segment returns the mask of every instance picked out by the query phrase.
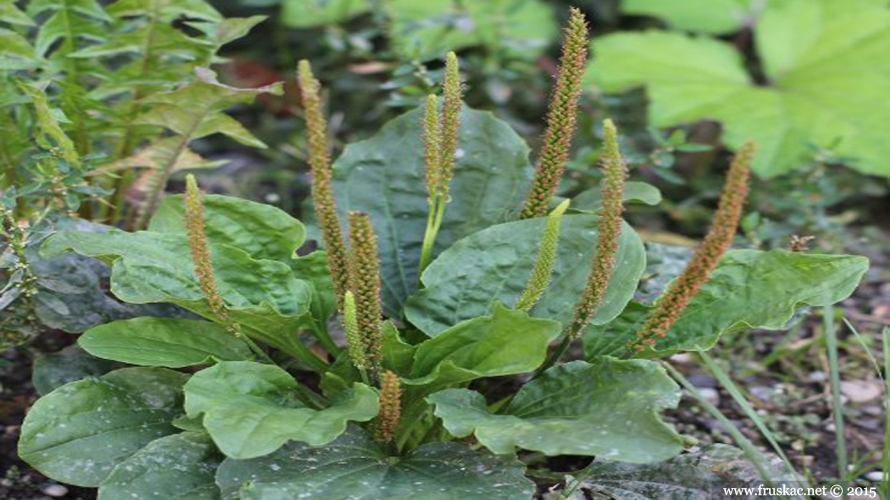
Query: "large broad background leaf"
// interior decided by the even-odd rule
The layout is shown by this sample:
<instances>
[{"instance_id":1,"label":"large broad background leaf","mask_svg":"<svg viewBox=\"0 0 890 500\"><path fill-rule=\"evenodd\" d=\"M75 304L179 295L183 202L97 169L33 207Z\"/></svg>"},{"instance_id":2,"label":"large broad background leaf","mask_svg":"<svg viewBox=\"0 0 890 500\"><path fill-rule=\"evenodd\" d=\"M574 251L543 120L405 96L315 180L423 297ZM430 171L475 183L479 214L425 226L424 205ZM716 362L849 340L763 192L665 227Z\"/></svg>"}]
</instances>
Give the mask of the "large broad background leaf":
<instances>
[{"instance_id":1,"label":"large broad background leaf","mask_svg":"<svg viewBox=\"0 0 890 500\"><path fill-rule=\"evenodd\" d=\"M723 333L732 333L751 328L780 329L791 319L796 309L802 306L820 306L833 304L846 298L853 292L868 268L868 259L857 256L796 253L778 249L773 251L737 250L728 252L711 276L665 337L657 341L654 354L665 355L678 351L701 351L711 349ZM585 349L588 356L623 354L629 341L634 339L651 306L632 302L622 315L612 323L586 330L584 337Z\"/></svg>"},{"instance_id":2,"label":"large broad background leaf","mask_svg":"<svg viewBox=\"0 0 890 500\"><path fill-rule=\"evenodd\" d=\"M536 261L545 224L544 217L496 225L460 240L438 257L423 274L424 289L410 298L406 308L406 318L427 335L434 336L461 321L486 314L492 302L499 301L505 304L515 304L525 288ZM567 326L572 320L576 305L586 285L598 236L598 218L592 214L564 215L561 227L557 259L551 285L531 312L533 316L554 319ZM639 237L626 222L622 227L614 275L592 324L604 324L618 316L632 297L645 266L645 250Z\"/></svg>"},{"instance_id":3,"label":"large broad background leaf","mask_svg":"<svg viewBox=\"0 0 890 500\"><path fill-rule=\"evenodd\" d=\"M369 212L378 237L385 310L389 317L400 317L405 299L417 289L419 257L427 221L428 203L422 141L422 111L415 109L389 122L372 138L348 146L334 165L334 190L342 216L352 210ZM459 239L489 226L506 220L510 212L520 204L525 194L532 170L528 160L529 147L509 126L489 113L466 108L462 111L458 158L451 186L451 196L436 246L437 251L447 248Z\"/></svg>"},{"instance_id":4,"label":"large broad background leaf","mask_svg":"<svg viewBox=\"0 0 890 500\"><path fill-rule=\"evenodd\" d=\"M320 410L305 407L294 396L298 382L280 367L251 362L223 362L195 374L185 386L185 407L187 415L194 418L203 414L203 425L221 451L230 457L246 459L269 454L290 440L298 440L316 446L328 443L345 431L348 421L366 421L376 416L378 409L377 392L364 384L354 384L352 390L339 396L330 407Z\"/></svg>"},{"instance_id":5,"label":"large broad background leaf","mask_svg":"<svg viewBox=\"0 0 890 500\"><path fill-rule=\"evenodd\" d=\"M60 232L48 238L41 252L50 255L71 251L97 258L112 265L111 292L121 300L132 303L170 302L212 320L217 319L203 295L193 268L187 237L181 234L146 232L129 233L114 230L104 234L76 232ZM294 332L307 321L309 306L312 299L312 287L306 282L296 279L287 263L253 259L243 250L226 245L211 243L210 247L217 284L232 319L248 327L249 335L289 353L302 353L303 348Z\"/></svg>"},{"instance_id":6,"label":"large broad background leaf","mask_svg":"<svg viewBox=\"0 0 890 500\"><path fill-rule=\"evenodd\" d=\"M71 345L57 352L41 354L34 361L32 373L32 382L39 395L46 395L57 388L69 383L89 377L97 377L123 366L118 363L94 357L76 345Z\"/></svg>"},{"instance_id":7,"label":"large broad background leaf","mask_svg":"<svg viewBox=\"0 0 890 500\"><path fill-rule=\"evenodd\" d=\"M654 126L671 126L704 119L716 119L724 125L724 141L734 148L749 140L756 140L761 146L753 167L757 173L768 177L791 171L814 156L811 144L834 151L860 172L890 176L890 140L890 103L885 96L890 80L890 9L885 3L872 0L770 0L755 28L756 46L767 84L758 83L748 73L740 53L730 44L710 38L699 38L669 32L621 33L600 38L593 44L597 55L588 77L606 92L617 92L645 85L651 99L648 116Z\"/></svg>"},{"instance_id":8,"label":"large broad background leaf","mask_svg":"<svg viewBox=\"0 0 890 500\"><path fill-rule=\"evenodd\" d=\"M99 378L84 379L64 385L38 400L24 420L18 451L20 457L40 472L56 480L80 486L98 487L115 466L155 439L176 432L171 422L182 414L182 386L188 376L165 368L137 368L118 369Z\"/></svg>"},{"instance_id":9,"label":"large broad background leaf","mask_svg":"<svg viewBox=\"0 0 890 500\"><path fill-rule=\"evenodd\" d=\"M676 407L680 398L679 388L656 362L642 360L618 360L604 356L591 362L577 361L563 364L548 370L538 378L522 387L505 410L498 414L490 413L483 395L467 389L449 389L430 396L427 400L436 405L435 414L442 419L446 429L458 438L474 434L477 440L495 453L511 454L518 448L542 452L547 455L586 455L626 462L645 463L663 460L680 453L684 441L672 428L660 420L659 411Z\"/></svg>"},{"instance_id":10,"label":"large broad background leaf","mask_svg":"<svg viewBox=\"0 0 890 500\"><path fill-rule=\"evenodd\" d=\"M623 0L621 4L622 11L628 14L649 15L663 18L669 26L675 29L715 34L724 34L739 30L755 13L755 7L762 4L757 0L672 0L668 2L661 0Z\"/></svg>"},{"instance_id":11,"label":"large broad background leaf","mask_svg":"<svg viewBox=\"0 0 890 500\"><path fill-rule=\"evenodd\" d=\"M142 500L162 499L167 500L219 500L220 493L215 481L215 473L223 458L219 453L210 438L204 434L190 432L186 432L157 439L118 465L100 486L98 500L119 500L123 499Z\"/></svg>"},{"instance_id":12,"label":"large broad background leaf","mask_svg":"<svg viewBox=\"0 0 890 500\"><path fill-rule=\"evenodd\" d=\"M77 343L87 351L97 357L137 365L176 368L222 361L250 360L254 358L248 346L223 327L214 323L199 320L143 317L109 323L90 329L81 336Z\"/></svg>"},{"instance_id":13,"label":"large broad background leaf","mask_svg":"<svg viewBox=\"0 0 890 500\"><path fill-rule=\"evenodd\" d=\"M219 469L217 480L225 500L263 500L293 498L312 500L371 500L376 499L399 500L517 500L530 499L535 491L534 483L524 477L524 467L512 457L498 457L482 451L471 451L455 443L437 443L423 445L403 457L389 457L363 430L353 427L334 442L322 447L314 448L298 444L289 444L270 456L252 460L225 460Z\"/></svg>"}]
</instances>

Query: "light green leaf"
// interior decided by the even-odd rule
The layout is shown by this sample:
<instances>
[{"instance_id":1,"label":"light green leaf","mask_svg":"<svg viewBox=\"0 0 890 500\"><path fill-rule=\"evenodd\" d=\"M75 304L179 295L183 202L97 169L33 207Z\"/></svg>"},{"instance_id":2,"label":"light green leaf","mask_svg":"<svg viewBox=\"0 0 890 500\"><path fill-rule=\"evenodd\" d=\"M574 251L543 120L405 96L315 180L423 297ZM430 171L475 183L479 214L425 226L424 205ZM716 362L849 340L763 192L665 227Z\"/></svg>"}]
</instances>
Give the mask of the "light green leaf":
<instances>
[{"instance_id":1,"label":"light green leaf","mask_svg":"<svg viewBox=\"0 0 890 500\"><path fill-rule=\"evenodd\" d=\"M97 258L112 266L111 292L122 301L139 304L161 302L173 303L213 321L218 320L203 295L193 269L187 237L180 234L145 232L128 233L114 230L107 233L61 232L49 237L41 251L48 256L70 251ZM275 261L253 259L245 251L226 245L211 244L210 248L217 284L231 319L247 327L246 334L298 357L306 351L295 332L308 321L308 310L312 295L311 285L296 279L287 264Z\"/></svg>"},{"instance_id":2,"label":"light green leaf","mask_svg":"<svg viewBox=\"0 0 890 500\"><path fill-rule=\"evenodd\" d=\"M39 395L46 395L57 388L69 383L89 377L98 377L121 366L117 363L91 356L76 345L72 345L54 353L47 353L39 355L34 361L32 373L32 382Z\"/></svg>"},{"instance_id":3,"label":"light green leaf","mask_svg":"<svg viewBox=\"0 0 890 500\"><path fill-rule=\"evenodd\" d=\"M80 159L73 142L63 130L60 125L60 117L64 118L64 114L60 114L58 109L50 107L48 98L44 90L21 80L17 87L31 99L37 124L32 132L32 139L46 150L58 149L58 155L73 167L80 167Z\"/></svg>"},{"instance_id":4,"label":"light green leaf","mask_svg":"<svg viewBox=\"0 0 890 500\"><path fill-rule=\"evenodd\" d=\"M662 200L662 196L660 190L653 185L645 182L633 181L629 181L625 183L623 194L623 200L625 204L630 203L640 203L652 206L660 204ZM572 198L570 210L589 212L600 212L602 202L601 195L601 188L598 186L582 192Z\"/></svg>"},{"instance_id":5,"label":"light green leaf","mask_svg":"<svg viewBox=\"0 0 890 500\"><path fill-rule=\"evenodd\" d=\"M329 443L345 431L348 421L368 421L378 413L377 392L363 384L354 384L352 390L336 399L331 407L320 410L308 409L294 397L298 382L280 367L250 362L223 362L195 374L185 386L185 408L188 416L193 417L203 414L203 425L221 451L230 457L242 459L254 458L272 453L288 441L295 440L318 446Z\"/></svg>"},{"instance_id":6,"label":"light green leaf","mask_svg":"<svg viewBox=\"0 0 890 500\"><path fill-rule=\"evenodd\" d=\"M883 56L890 51L890 7L874 0L784 0L769 2L755 29L756 49L765 71L766 84L758 83L748 74L740 53L730 44L708 38L695 38L676 33L654 32L608 35L593 43L597 56L587 77L609 93L645 85L650 96L649 119L654 126L664 127L706 119L720 120L724 128L724 142L734 148L751 139L761 144L753 165L756 172L767 177L791 171L814 157L813 144L846 159L846 163L863 173L890 175L890 142L886 141L890 128L890 103L882 94L890 85L890 60Z\"/></svg>"},{"instance_id":7,"label":"light green leaf","mask_svg":"<svg viewBox=\"0 0 890 500\"><path fill-rule=\"evenodd\" d=\"M281 5L281 13L280 22L287 27L296 28L308 28L340 24L356 16L370 11L372 7L370 0L282 0Z\"/></svg>"},{"instance_id":8,"label":"light green leaf","mask_svg":"<svg viewBox=\"0 0 890 500\"><path fill-rule=\"evenodd\" d=\"M335 294L327 263L327 253L322 251L315 251L308 255L295 258L288 261L296 277L311 283L313 290L312 300L310 308L313 321L317 323L315 328L323 328L328 320L336 311L336 303Z\"/></svg>"},{"instance_id":9,"label":"light green leaf","mask_svg":"<svg viewBox=\"0 0 890 500\"><path fill-rule=\"evenodd\" d=\"M216 449L209 437L203 434L188 432L159 438L118 465L99 487L98 500L119 500L123 499L142 500L162 499L167 500L220 500L220 493L215 481L215 473L223 458Z\"/></svg>"},{"instance_id":10,"label":"light green leaf","mask_svg":"<svg viewBox=\"0 0 890 500\"><path fill-rule=\"evenodd\" d=\"M243 250L256 259L264 259L290 262L305 239L305 229L302 223L276 207L234 197L215 195L203 195L205 231L211 243L224 244ZM186 234L183 196L178 195L166 198L150 221L148 230L160 233Z\"/></svg>"},{"instance_id":11,"label":"light green leaf","mask_svg":"<svg viewBox=\"0 0 890 500\"><path fill-rule=\"evenodd\" d=\"M27 12L31 18L37 18L40 14L49 13L41 23L35 42L35 48L39 54L46 56L58 41L62 40L54 52L63 58L77 49L76 41L80 39L103 40L105 34L101 22L107 22L112 20L96 0L36 0L28 3Z\"/></svg>"},{"instance_id":12,"label":"light green leaf","mask_svg":"<svg viewBox=\"0 0 890 500\"><path fill-rule=\"evenodd\" d=\"M531 499L535 491L534 483L524 477L524 466L513 457L498 457L482 451L472 451L456 443L436 443L423 445L402 457L390 457L361 429L353 427L337 440L323 447L315 448L299 444L289 444L272 455L252 460L225 459L216 477L225 500L261 500L295 498L310 500L348 500L370 499L403 500L516 500Z\"/></svg>"},{"instance_id":13,"label":"light green leaf","mask_svg":"<svg viewBox=\"0 0 890 500\"><path fill-rule=\"evenodd\" d=\"M502 414L490 413L482 394L466 389L449 389L430 396L427 400L436 406L435 414L441 418L446 429L457 437L475 436L481 444L498 454L511 454L518 448L541 452L547 455L583 455L625 462L644 463L661 461L678 454L683 448L683 440L672 428L660 420L659 413L666 408L675 408L681 398L679 388L656 362L641 360L620 360L604 357L591 362L575 361L550 368L538 378L522 387Z\"/></svg>"},{"instance_id":14,"label":"light green leaf","mask_svg":"<svg viewBox=\"0 0 890 500\"><path fill-rule=\"evenodd\" d=\"M141 317L128 320L122 320L94 327L87 331L79 338L78 343L84 350L97 357L136 365L175 368L211 363L217 361L252 360L253 356L248 346L223 327L214 323L198 320L170 318Z\"/></svg>"},{"instance_id":15,"label":"light green leaf","mask_svg":"<svg viewBox=\"0 0 890 500\"><path fill-rule=\"evenodd\" d=\"M35 26L34 21L18 8L15 3L15 0L2 0L0 3L0 21L11 24L15 24L23 26Z\"/></svg>"},{"instance_id":16,"label":"light green leaf","mask_svg":"<svg viewBox=\"0 0 890 500\"><path fill-rule=\"evenodd\" d=\"M224 160L207 160L187 147L181 148L181 139L176 137L167 137L147 146L131 156L113 162L96 170L95 173L115 172L121 170L137 168L144 168L157 169L164 168L171 159L176 159L170 167L171 173L189 169L196 169L215 168L228 162Z\"/></svg>"},{"instance_id":17,"label":"light green leaf","mask_svg":"<svg viewBox=\"0 0 890 500\"><path fill-rule=\"evenodd\" d=\"M427 221L428 205L422 143L422 111L418 108L390 121L373 138L347 146L341 157L335 162L333 187L342 217L350 210L369 212L378 237L385 310L389 317L400 317L404 300L417 289L418 280L417 273L421 248ZM437 241L436 253L463 237L507 219L510 212L520 204L525 195L532 170L528 160L528 146L509 126L489 113L466 108L462 111L458 158L451 184L451 197Z\"/></svg>"},{"instance_id":18,"label":"light green leaf","mask_svg":"<svg viewBox=\"0 0 890 500\"><path fill-rule=\"evenodd\" d=\"M33 406L24 421L18 451L20 457L40 472L56 480L80 486L97 487L108 475L115 466L155 439L176 432L170 421L181 415L182 386L188 376L165 368L147 368L137 367L117 370L98 378L90 378L66 384L38 400Z\"/></svg>"},{"instance_id":19,"label":"light green leaf","mask_svg":"<svg viewBox=\"0 0 890 500\"><path fill-rule=\"evenodd\" d=\"M647 15L663 18L669 26L675 29L707 33L717 35L730 33L738 30L743 27L750 17L756 15L755 9L759 2L755 0L674 0L667 2L660 0L623 0L622 9L626 14Z\"/></svg>"},{"instance_id":20,"label":"light green leaf","mask_svg":"<svg viewBox=\"0 0 890 500\"><path fill-rule=\"evenodd\" d=\"M547 345L562 333L560 323L551 320L533 318L523 311L509 309L495 301L490 315L482 316L461 322L435 337L420 344L415 351L409 379L403 382L408 385L453 384L481 378L523 373L532 371L543 363L547 353Z\"/></svg>"},{"instance_id":21,"label":"light green leaf","mask_svg":"<svg viewBox=\"0 0 890 500\"><path fill-rule=\"evenodd\" d=\"M711 276L665 337L658 340L651 355L663 356L678 351L706 351L713 347L721 335L734 333L753 328L782 329L800 306L822 306L836 303L850 296L868 269L868 259L857 256L796 253L777 249L772 251L738 250L728 252ZM607 325L586 330L584 337L585 350L588 356L623 354L629 341L633 340L652 306L632 303L616 321Z\"/></svg>"},{"instance_id":22,"label":"light green leaf","mask_svg":"<svg viewBox=\"0 0 890 500\"><path fill-rule=\"evenodd\" d=\"M422 278L425 288L410 298L405 309L407 319L427 335L434 336L461 321L483 315L494 301L514 305L523 291L534 266L545 224L544 217L507 223L490 227L464 238L442 253L425 271ZM557 258L550 287L531 311L532 316L558 320L565 326L571 322L575 307L586 285L592 262L592 254L597 247L598 219L594 214L564 215L560 235ZM592 324L603 324L618 316L632 297L645 266L645 251L639 236L625 222L622 227L614 275Z\"/></svg>"},{"instance_id":23,"label":"light green leaf","mask_svg":"<svg viewBox=\"0 0 890 500\"><path fill-rule=\"evenodd\" d=\"M0 28L0 44L3 46L3 50L0 54L0 71L7 71L11 72L23 70L28 70L39 67L43 62L42 58L37 54L27 39L13 31L2 28Z\"/></svg>"}]
</instances>

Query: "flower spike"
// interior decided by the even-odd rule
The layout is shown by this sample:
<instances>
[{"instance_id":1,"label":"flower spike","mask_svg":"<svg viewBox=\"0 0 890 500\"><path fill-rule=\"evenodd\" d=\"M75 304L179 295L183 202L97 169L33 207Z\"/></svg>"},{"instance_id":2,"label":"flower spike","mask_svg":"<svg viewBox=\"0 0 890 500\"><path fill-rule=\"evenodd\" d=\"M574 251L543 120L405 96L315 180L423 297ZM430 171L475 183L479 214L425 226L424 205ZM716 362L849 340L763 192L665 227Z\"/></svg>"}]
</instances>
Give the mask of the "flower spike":
<instances>
[{"instance_id":1,"label":"flower spike","mask_svg":"<svg viewBox=\"0 0 890 500\"><path fill-rule=\"evenodd\" d=\"M449 183L453 175L459 138L460 116L462 105L462 87L460 78L458 58L454 52L449 52L446 57L446 67L443 85L443 105L441 115L441 179L439 195L447 199Z\"/></svg>"},{"instance_id":2,"label":"flower spike","mask_svg":"<svg viewBox=\"0 0 890 500\"><path fill-rule=\"evenodd\" d=\"M574 318L568 335L571 340L576 340L593 317L603 300L614 271L616 254L618 253L622 222L624 185L626 176L626 165L619 148L617 130L613 122L607 119L603 123L604 134L603 151L601 157L601 168L604 174L601 184L602 207L598 225L599 233L597 247L587 285L577 306Z\"/></svg>"},{"instance_id":3,"label":"flower spike","mask_svg":"<svg viewBox=\"0 0 890 500\"><path fill-rule=\"evenodd\" d=\"M442 181L442 164L438 109L438 100L435 94L430 94L427 98L424 119L423 137L424 139L424 156L426 167L427 181L427 185L430 203L432 204L436 198L441 193Z\"/></svg>"},{"instance_id":4,"label":"flower spike","mask_svg":"<svg viewBox=\"0 0 890 500\"><path fill-rule=\"evenodd\" d=\"M576 8L572 8L568 24L565 29L560 64L547 115L547 124L535 177L519 218L532 218L546 215L551 200L563 174L576 124L577 104L581 89L581 82L587 60L588 40L588 27L583 14Z\"/></svg>"},{"instance_id":5,"label":"flower spike","mask_svg":"<svg viewBox=\"0 0 890 500\"><path fill-rule=\"evenodd\" d=\"M376 237L371 224L369 214L361 212L349 212L349 218L351 252L349 262L350 289L355 298L355 312L359 335L362 341L369 371L375 379L381 375L382 349L381 308L381 284Z\"/></svg>"},{"instance_id":6,"label":"flower spike","mask_svg":"<svg viewBox=\"0 0 890 500\"><path fill-rule=\"evenodd\" d=\"M682 273L659 299L633 341L629 343L629 351L640 351L653 347L658 339L665 337L674 323L708 279L731 244L737 230L748 191L748 186L750 175L750 166L756 151L756 143L749 142L743 145L737 153L729 169L720 200L709 231Z\"/></svg>"},{"instance_id":7,"label":"flower spike","mask_svg":"<svg viewBox=\"0 0 890 500\"><path fill-rule=\"evenodd\" d=\"M220 322L227 324L231 322L216 281L205 229L203 201L195 177L189 173L186 177L185 206L185 222L188 240L195 271L202 293L208 302L211 310ZM240 325L232 324L228 328L237 337L241 337Z\"/></svg>"},{"instance_id":8,"label":"flower spike","mask_svg":"<svg viewBox=\"0 0 890 500\"><path fill-rule=\"evenodd\" d=\"M525 289L516 304L514 309L528 311L536 304L549 286L557 256L559 234L562 217L571 202L567 199L554 209L548 216L541 242L540 248L534 268Z\"/></svg>"},{"instance_id":9,"label":"flower spike","mask_svg":"<svg viewBox=\"0 0 890 500\"><path fill-rule=\"evenodd\" d=\"M323 113L320 95L320 83L315 79L309 61L301 60L298 66L298 74L305 114L310 165L313 177L312 184L312 195L315 212L318 219L327 252L328 266L334 287L338 309L342 312L344 295L348 288L347 254L331 184L332 172L327 136L327 126Z\"/></svg>"},{"instance_id":10,"label":"flower spike","mask_svg":"<svg viewBox=\"0 0 890 500\"><path fill-rule=\"evenodd\" d=\"M378 441L384 444L391 442L399 423L401 410L401 391L398 376L394 373L388 370L383 373L379 400L380 404L380 409L374 425L375 436Z\"/></svg>"}]
</instances>

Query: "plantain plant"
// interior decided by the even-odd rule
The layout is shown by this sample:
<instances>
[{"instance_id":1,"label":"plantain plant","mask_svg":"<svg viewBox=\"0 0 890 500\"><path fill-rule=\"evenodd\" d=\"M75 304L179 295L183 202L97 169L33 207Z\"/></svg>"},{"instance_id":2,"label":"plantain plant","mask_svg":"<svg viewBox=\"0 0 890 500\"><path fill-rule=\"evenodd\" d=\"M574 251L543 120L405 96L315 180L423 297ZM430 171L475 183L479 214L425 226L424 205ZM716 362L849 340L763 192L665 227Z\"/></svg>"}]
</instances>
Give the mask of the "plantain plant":
<instances>
[{"instance_id":1,"label":"plantain plant","mask_svg":"<svg viewBox=\"0 0 890 500\"><path fill-rule=\"evenodd\" d=\"M128 304L171 303L194 314L185 318L143 316L94 326L77 343L94 357L132 365L61 385L38 400L23 423L19 454L49 478L98 489L100 500L127 498L245 499L530 499L537 489L530 477L545 466L540 457L592 456L597 464L662 462L682 453L689 441L663 420L660 412L678 405L681 391L656 359L680 351L708 351L721 336L755 328L782 328L801 306L831 304L850 296L869 264L863 257L730 249L743 208L754 144L743 147L733 162L710 231L687 266L651 304L632 300L648 267L642 238L622 219L626 171L614 123L603 123L601 202L586 211L554 196L572 134L588 27L578 10L572 12L538 168L528 163L529 148L510 127L490 114L461 105L458 59L449 54L445 96L392 120L370 139L347 146L335 163L330 160L319 83L304 60L298 70L306 113L314 205L323 250L306 251L307 226L274 207L225 196L201 194L192 176L183 195L163 199L143 231L58 232L41 245L44 257L72 252L101 260L111 266L111 293Z\"/></svg>"}]
</instances>

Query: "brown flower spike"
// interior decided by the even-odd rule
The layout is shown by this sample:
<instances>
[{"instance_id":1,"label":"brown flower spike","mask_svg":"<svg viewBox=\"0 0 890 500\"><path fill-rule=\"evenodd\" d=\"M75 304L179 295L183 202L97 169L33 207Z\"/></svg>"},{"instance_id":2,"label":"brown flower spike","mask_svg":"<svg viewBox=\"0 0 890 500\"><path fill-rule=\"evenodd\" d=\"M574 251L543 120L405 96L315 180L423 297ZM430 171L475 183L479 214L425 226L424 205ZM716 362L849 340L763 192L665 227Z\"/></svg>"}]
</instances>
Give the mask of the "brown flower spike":
<instances>
[{"instance_id":1,"label":"brown flower spike","mask_svg":"<svg viewBox=\"0 0 890 500\"><path fill-rule=\"evenodd\" d=\"M626 165L619 148L617 130L613 122L607 119L603 126L604 134L603 151L601 157L601 168L604 174L601 184L602 207L598 225L598 242L586 288L577 306L575 315L567 337L575 341L581 334L584 328L594 316L602 302L614 271L616 255L618 251L622 224L623 200L624 185L626 176Z\"/></svg>"},{"instance_id":2,"label":"brown flower spike","mask_svg":"<svg viewBox=\"0 0 890 500\"><path fill-rule=\"evenodd\" d=\"M359 335L365 348L368 369L376 380L380 375L380 366L382 359L381 305L380 299L381 285L376 237L371 224L369 214L361 212L350 212L348 217L350 229L349 287L355 298L356 318Z\"/></svg>"},{"instance_id":3,"label":"brown flower spike","mask_svg":"<svg viewBox=\"0 0 890 500\"><path fill-rule=\"evenodd\" d=\"M564 31L564 36L561 60L547 115L547 126L544 136L535 178L520 216L523 219L543 216L547 214L551 199L555 192L563 174L576 124L577 104L581 88L581 82L587 60L588 40L588 26L581 11L572 7L568 24Z\"/></svg>"},{"instance_id":4,"label":"brown flower spike","mask_svg":"<svg viewBox=\"0 0 890 500\"><path fill-rule=\"evenodd\" d=\"M401 410L401 391L398 376L394 373L388 370L383 373L379 401L380 405L380 409L374 425L375 435L378 441L385 444L391 442L399 423Z\"/></svg>"},{"instance_id":5,"label":"brown flower spike","mask_svg":"<svg viewBox=\"0 0 890 500\"><path fill-rule=\"evenodd\" d=\"M449 184L453 175L459 138L460 116L462 104L462 92L458 60L455 52L449 52L446 57L446 68L443 86L443 104L441 114L441 157L439 195L448 198Z\"/></svg>"},{"instance_id":6,"label":"brown flower spike","mask_svg":"<svg viewBox=\"0 0 890 500\"><path fill-rule=\"evenodd\" d=\"M441 148L439 124L438 109L438 100L435 94L430 94L427 98L425 110L423 134L424 144L424 156L426 167L427 183L430 205L434 204L437 197L441 191L442 181L441 158Z\"/></svg>"},{"instance_id":7,"label":"brown flower spike","mask_svg":"<svg viewBox=\"0 0 890 500\"><path fill-rule=\"evenodd\" d=\"M192 259L195 271L202 293L207 300L211 310L220 322L226 324L231 333L237 337L241 337L242 333L238 324L230 323L230 319L216 281L205 229L203 201L195 177L189 173L186 178L185 205L185 222Z\"/></svg>"},{"instance_id":8,"label":"brown flower spike","mask_svg":"<svg viewBox=\"0 0 890 500\"><path fill-rule=\"evenodd\" d=\"M310 166L313 174L312 189L313 205L321 228L327 254L328 266L334 286L338 308L342 312L344 295L348 287L349 279L348 275L346 249L331 185L332 170L327 137L327 126L323 113L320 95L320 83L315 79L309 61L301 60L298 66L298 75L302 96L306 124Z\"/></svg>"},{"instance_id":9,"label":"brown flower spike","mask_svg":"<svg viewBox=\"0 0 890 500\"><path fill-rule=\"evenodd\" d=\"M748 186L750 175L750 166L756 151L756 143L749 142L742 146L737 153L730 167L715 215L712 221L710 230L685 269L658 301L639 331L635 340L629 343L629 351L639 351L653 347L657 339L665 337L673 324L705 283L733 241L741 217L742 211L748 192Z\"/></svg>"}]
</instances>

